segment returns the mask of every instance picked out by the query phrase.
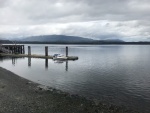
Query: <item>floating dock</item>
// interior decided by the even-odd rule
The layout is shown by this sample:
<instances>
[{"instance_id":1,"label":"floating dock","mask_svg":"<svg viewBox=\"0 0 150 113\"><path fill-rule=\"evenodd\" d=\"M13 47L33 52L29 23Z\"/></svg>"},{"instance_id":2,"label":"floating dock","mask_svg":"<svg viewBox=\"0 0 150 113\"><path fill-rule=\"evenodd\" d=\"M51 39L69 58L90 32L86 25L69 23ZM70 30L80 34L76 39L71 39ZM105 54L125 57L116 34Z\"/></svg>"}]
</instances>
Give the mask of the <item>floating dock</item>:
<instances>
[{"instance_id":1,"label":"floating dock","mask_svg":"<svg viewBox=\"0 0 150 113\"><path fill-rule=\"evenodd\" d=\"M48 55L48 56L41 55L37 55L33 54L34 55L22 54L10 54L0 53L0 56L15 57L24 57L37 58L49 59L53 59L53 56ZM67 60L78 60L78 57L76 56L67 56Z\"/></svg>"}]
</instances>

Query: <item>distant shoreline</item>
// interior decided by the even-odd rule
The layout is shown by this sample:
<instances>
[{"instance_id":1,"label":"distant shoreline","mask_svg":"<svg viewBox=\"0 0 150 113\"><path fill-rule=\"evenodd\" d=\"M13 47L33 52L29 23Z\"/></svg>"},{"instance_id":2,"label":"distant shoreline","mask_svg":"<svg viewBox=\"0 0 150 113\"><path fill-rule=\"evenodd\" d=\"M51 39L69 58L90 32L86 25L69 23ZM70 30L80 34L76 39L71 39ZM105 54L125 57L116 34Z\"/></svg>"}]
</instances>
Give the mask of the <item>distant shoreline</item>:
<instances>
[{"instance_id":1,"label":"distant shoreline","mask_svg":"<svg viewBox=\"0 0 150 113\"><path fill-rule=\"evenodd\" d=\"M3 41L1 38L0 43L15 44L13 43L20 44L77 44L88 45L86 44L95 45L150 45L150 41L140 41L136 42L132 41L125 41L121 39L117 39L116 37L116 39L112 38L113 39L107 39L107 38L105 39L103 38L98 40L90 38L81 37L77 36L58 35L41 35L37 36L33 36L25 37L15 38L17 39L13 38L12 39L6 38L8 39L3 38Z\"/></svg>"},{"instance_id":2,"label":"distant shoreline","mask_svg":"<svg viewBox=\"0 0 150 113\"><path fill-rule=\"evenodd\" d=\"M66 45L64 44L73 45L77 44L82 45L150 45L150 42L104 42L90 43L86 42L88 43L79 43L81 42L77 43L73 43L69 42L71 43L60 42L62 43L58 42L24 42L16 41L15 44L59 44ZM3 40L0 44L13 44L13 43L6 41L3 42Z\"/></svg>"}]
</instances>

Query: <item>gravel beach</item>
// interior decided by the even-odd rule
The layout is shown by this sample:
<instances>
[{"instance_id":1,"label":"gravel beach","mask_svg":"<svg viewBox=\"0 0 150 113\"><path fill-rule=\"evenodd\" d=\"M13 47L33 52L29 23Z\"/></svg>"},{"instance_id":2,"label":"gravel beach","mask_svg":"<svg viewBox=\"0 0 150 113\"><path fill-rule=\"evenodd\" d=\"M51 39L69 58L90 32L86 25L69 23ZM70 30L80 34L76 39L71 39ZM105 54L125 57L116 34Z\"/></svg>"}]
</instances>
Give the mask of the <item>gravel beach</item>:
<instances>
[{"instance_id":1,"label":"gravel beach","mask_svg":"<svg viewBox=\"0 0 150 113\"><path fill-rule=\"evenodd\" d=\"M32 82L23 78L22 78L15 74L7 70L0 67L0 113L138 113L138 112L125 109L121 107L117 107L117 106L103 104L97 101L88 100L83 97L82 97L75 95L71 95L67 93L61 92L61 91L46 87L43 86L43 87L38 84Z\"/></svg>"}]
</instances>

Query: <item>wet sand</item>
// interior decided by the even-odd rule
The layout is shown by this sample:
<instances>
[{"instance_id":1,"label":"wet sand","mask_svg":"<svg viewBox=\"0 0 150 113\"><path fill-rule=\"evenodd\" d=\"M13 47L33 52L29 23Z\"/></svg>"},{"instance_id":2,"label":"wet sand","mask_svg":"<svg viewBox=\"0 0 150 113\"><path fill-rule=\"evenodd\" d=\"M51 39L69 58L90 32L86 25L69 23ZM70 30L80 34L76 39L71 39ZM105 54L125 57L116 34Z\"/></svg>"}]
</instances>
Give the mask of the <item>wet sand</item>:
<instances>
[{"instance_id":1,"label":"wet sand","mask_svg":"<svg viewBox=\"0 0 150 113\"><path fill-rule=\"evenodd\" d=\"M0 67L0 113L138 113L138 112L125 109L125 108L112 105L108 105L101 103L97 101L88 100L83 97L77 96L79 95L71 95L48 87L44 87L23 78L7 70Z\"/></svg>"}]
</instances>

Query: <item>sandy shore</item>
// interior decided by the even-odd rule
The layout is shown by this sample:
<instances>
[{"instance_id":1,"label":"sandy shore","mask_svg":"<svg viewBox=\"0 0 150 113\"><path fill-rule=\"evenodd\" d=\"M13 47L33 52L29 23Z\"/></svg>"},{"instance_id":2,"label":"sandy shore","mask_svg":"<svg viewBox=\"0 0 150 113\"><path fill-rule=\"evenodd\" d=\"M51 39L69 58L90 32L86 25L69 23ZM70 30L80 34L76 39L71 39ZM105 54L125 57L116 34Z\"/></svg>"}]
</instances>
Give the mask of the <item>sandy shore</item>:
<instances>
[{"instance_id":1,"label":"sandy shore","mask_svg":"<svg viewBox=\"0 0 150 113\"><path fill-rule=\"evenodd\" d=\"M61 91L50 88L43 88L39 86L39 84L34 83L22 78L15 74L7 70L0 67L0 113L138 113L133 111L125 109L124 108L111 105L106 105L95 101L88 100L83 97L80 97L76 95L69 95L71 94L61 92Z\"/></svg>"}]
</instances>

